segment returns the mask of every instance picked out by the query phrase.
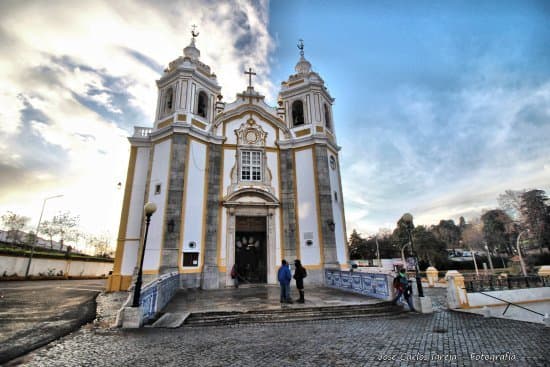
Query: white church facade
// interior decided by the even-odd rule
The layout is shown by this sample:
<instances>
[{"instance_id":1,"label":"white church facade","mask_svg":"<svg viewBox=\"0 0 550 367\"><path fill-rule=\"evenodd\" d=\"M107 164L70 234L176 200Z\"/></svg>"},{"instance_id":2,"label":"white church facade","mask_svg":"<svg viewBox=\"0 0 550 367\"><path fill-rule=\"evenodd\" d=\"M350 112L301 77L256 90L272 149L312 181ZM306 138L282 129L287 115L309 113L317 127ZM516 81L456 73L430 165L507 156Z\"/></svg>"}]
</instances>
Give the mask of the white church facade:
<instances>
[{"instance_id":1,"label":"white church facade","mask_svg":"<svg viewBox=\"0 0 550 367\"><path fill-rule=\"evenodd\" d=\"M332 111L333 100L319 75L311 70L311 64L304 58L303 44L294 74L281 84L277 107L267 106L262 95L255 91L249 78L249 86L231 103L224 103L215 73L201 61L194 34L190 45L184 49L184 55L171 62L158 82L158 95L156 116L153 128L136 127L133 136L129 138L131 149L113 273L108 284L109 290L127 290L139 261L145 227L143 207L146 202L154 202L158 208L151 218L142 272L150 279L169 272L179 272L181 287L211 289L232 285L230 274L233 264L246 282L276 284L278 267L283 258L291 263L298 258L307 269L309 283L324 283L324 269L346 269L348 262L344 209L339 161ZM250 69L247 73L250 79L253 74Z\"/></svg>"}]
</instances>

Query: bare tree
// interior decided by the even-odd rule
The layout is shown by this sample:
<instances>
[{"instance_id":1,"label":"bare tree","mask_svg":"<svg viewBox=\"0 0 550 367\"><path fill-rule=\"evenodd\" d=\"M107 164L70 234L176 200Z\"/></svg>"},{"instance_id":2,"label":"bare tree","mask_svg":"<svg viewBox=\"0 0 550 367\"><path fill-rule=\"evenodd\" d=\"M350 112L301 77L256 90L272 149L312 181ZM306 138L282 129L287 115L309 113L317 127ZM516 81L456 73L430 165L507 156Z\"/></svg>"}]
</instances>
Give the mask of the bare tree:
<instances>
[{"instance_id":1,"label":"bare tree","mask_svg":"<svg viewBox=\"0 0 550 367\"><path fill-rule=\"evenodd\" d=\"M110 242L110 237L106 234L102 234L98 236L96 235L91 235L87 238L87 242L88 246L92 247L96 256L104 256L108 255L111 251Z\"/></svg>"},{"instance_id":2,"label":"bare tree","mask_svg":"<svg viewBox=\"0 0 550 367\"><path fill-rule=\"evenodd\" d=\"M12 237L12 243L19 242L19 231L24 228L27 224L29 222L30 218L23 216L17 214L9 211L7 213L1 216L2 223L8 230L8 237Z\"/></svg>"},{"instance_id":3,"label":"bare tree","mask_svg":"<svg viewBox=\"0 0 550 367\"><path fill-rule=\"evenodd\" d=\"M522 197L526 190L506 190L504 194L500 194L497 199L497 201L501 209L505 211L514 221L522 221L522 209L521 211L522 203Z\"/></svg>"},{"instance_id":4,"label":"bare tree","mask_svg":"<svg viewBox=\"0 0 550 367\"><path fill-rule=\"evenodd\" d=\"M57 215L53 217L53 225L55 226L57 233L56 233L60 238L60 250L63 250L64 241L67 236L78 224L79 220L79 216L72 216L70 212L61 212Z\"/></svg>"},{"instance_id":5,"label":"bare tree","mask_svg":"<svg viewBox=\"0 0 550 367\"><path fill-rule=\"evenodd\" d=\"M483 223L478 218L477 220L467 224L464 227L461 238L464 245L468 248L474 250L483 249L483 242L484 238L483 233Z\"/></svg>"},{"instance_id":6,"label":"bare tree","mask_svg":"<svg viewBox=\"0 0 550 367\"><path fill-rule=\"evenodd\" d=\"M53 249L53 237L58 234L57 233L57 229L55 225L54 225L52 221L43 221L40 226L39 231L39 233L41 233L47 236L48 236L50 243L50 248Z\"/></svg>"}]
</instances>

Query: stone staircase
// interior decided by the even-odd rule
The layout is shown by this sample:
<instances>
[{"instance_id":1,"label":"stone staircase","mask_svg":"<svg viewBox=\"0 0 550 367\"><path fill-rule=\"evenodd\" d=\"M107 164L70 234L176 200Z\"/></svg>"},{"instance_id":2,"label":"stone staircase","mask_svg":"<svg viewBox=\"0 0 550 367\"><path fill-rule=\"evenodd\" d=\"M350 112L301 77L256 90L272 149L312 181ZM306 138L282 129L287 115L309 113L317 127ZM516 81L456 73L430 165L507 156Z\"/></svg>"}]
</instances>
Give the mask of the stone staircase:
<instances>
[{"instance_id":1,"label":"stone staircase","mask_svg":"<svg viewBox=\"0 0 550 367\"><path fill-rule=\"evenodd\" d=\"M316 307L294 307L290 306L279 309L253 310L247 311L232 311L198 312L192 313L187 317L183 323L182 327L228 325L235 324L260 323L275 323L295 321L323 320L328 319L360 318L371 317L388 317L400 315L405 312L402 307L393 305L390 301L381 303L366 305L347 305Z\"/></svg>"}]
</instances>

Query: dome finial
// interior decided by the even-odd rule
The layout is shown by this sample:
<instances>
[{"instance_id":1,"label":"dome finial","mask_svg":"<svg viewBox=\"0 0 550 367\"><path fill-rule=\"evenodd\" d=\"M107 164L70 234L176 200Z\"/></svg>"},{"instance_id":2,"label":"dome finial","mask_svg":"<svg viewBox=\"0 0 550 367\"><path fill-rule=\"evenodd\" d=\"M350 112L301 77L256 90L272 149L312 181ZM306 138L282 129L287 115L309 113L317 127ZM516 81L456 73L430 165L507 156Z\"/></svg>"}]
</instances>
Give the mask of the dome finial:
<instances>
[{"instance_id":1,"label":"dome finial","mask_svg":"<svg viewBox=\"0 0 550 367\"><path fill-rule=\"evenodd\" d=\"M200 51L196 48L195 42L196 36L197 38L199 34L200 33L196 31L197 26L193 24L192 27L191 33L192 37L190 45L185 48L184 49L184 56L189 58L194 61L199 59L200 55Z\"/></svg>"},{"instance_id":2,"label":"dome finial","mask_svg":"<svg viewBox=\"0 0 550 367\"><path fill-rule=\"evenodd\" d=\"M298 44L297 45L297 46L300 51L300 59L296 65L295 69L298 74L307 74L312 71L311 70L311 64L304 57L304 46L303 39L300 39Z\"/></svg>"},{"instance_id":3,"label":"dome finial","mask_svg":"<svg viewBox=\"0 0 550 367\"><path fill-rule=\"evenodd\" d=\"M303 39L299 39L299 44L298 42L297 46L300 51L300 55L303 59L304 55L304 46Z\"/></svg>"},{"instance_id":4,"label":"dome finial","mask_svg":"<svg viewBox=\"0 0 550 367\"><path fill-rule=\"evenodd\" d=\"M197 26L194 24L193 23L191 32L193 39L194 39L199 36L200 33L196 31Z\"/></svg>"}]
</instances>

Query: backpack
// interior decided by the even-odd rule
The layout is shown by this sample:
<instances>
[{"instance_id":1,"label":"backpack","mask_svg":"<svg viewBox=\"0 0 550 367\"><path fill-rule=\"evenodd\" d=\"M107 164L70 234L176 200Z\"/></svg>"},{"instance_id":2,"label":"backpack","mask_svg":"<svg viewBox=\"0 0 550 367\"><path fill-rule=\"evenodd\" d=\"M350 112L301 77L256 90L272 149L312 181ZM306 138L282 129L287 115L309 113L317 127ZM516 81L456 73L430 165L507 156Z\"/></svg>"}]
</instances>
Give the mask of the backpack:
<instances>
[{"instance_id":1,"label":"backpack","mask_svg":"<svg viewBox=\"0 0 550 367\"><path fill-rule=\"evenodd\" d=\"M393 288L397 288L396 289L400 287L400 277L399 275L397 276L393 279Z\"/></svg>"},{"instance_id":2,"label":"backpack","mask_svg":"<svg viewBox=\"0 0 550 367\"><path fill-rule=\"evenodd\" d=\"M231 276L231 278L235 279L237 275L237 273L235 267L233 267L230 274Z\"/></svg>"}]
</instances>

